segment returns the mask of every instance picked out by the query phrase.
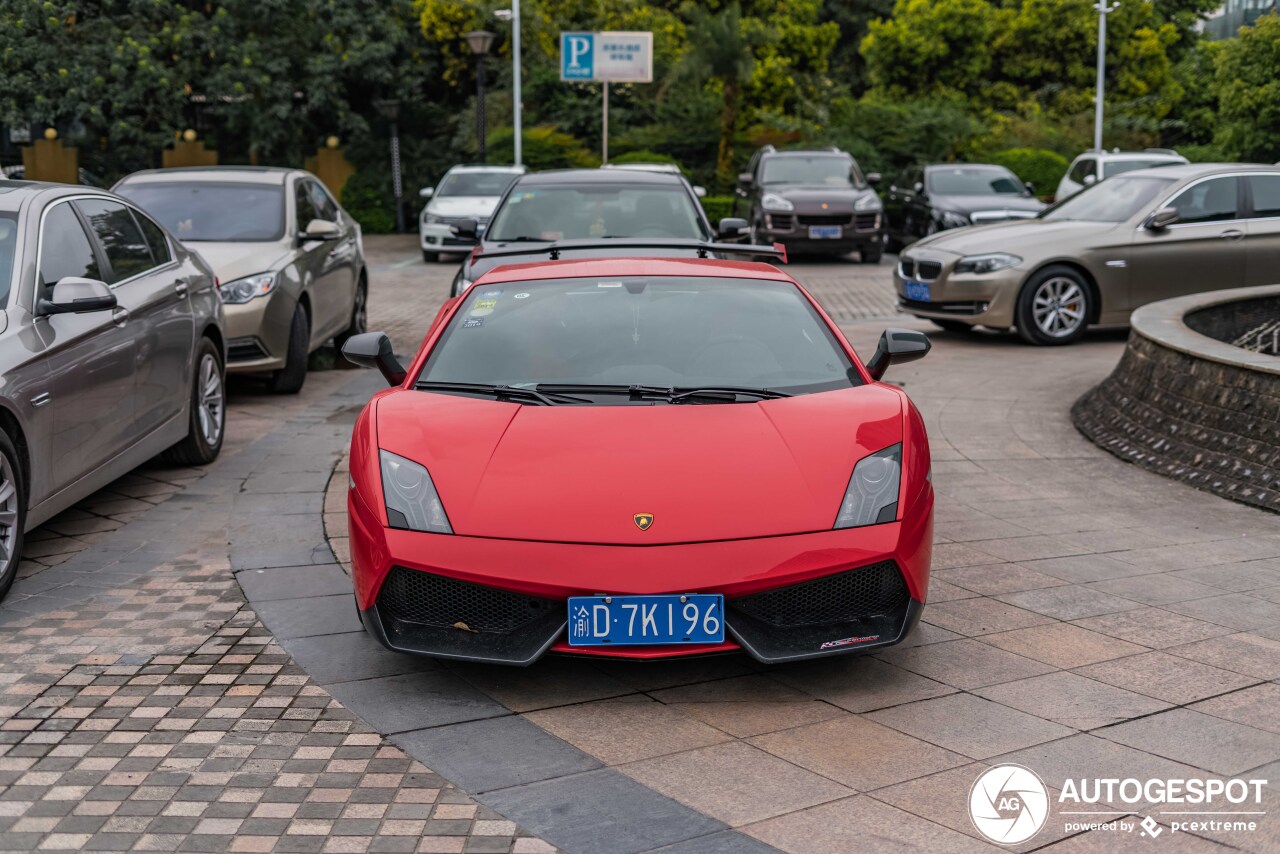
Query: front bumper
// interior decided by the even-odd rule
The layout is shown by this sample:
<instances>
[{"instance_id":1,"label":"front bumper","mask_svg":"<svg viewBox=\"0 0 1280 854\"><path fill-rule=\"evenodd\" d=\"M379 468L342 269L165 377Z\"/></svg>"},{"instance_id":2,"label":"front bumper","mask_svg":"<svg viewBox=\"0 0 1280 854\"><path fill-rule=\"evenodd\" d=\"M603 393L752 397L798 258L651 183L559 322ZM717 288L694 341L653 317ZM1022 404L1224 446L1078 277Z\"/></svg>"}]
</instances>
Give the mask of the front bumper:
<instances>
[{"instance_id":1,"label":"front bumper","mask_svg":"<svg viewBox=\"0 0 1280 854\"><path fill-rule=\"evenodd\" d=\"M234 373L250 373L272 371L285 366L290 331L296 300L284 290L278 287L269 294L242 304L225 304L225 333L229 341L227 371Z\"/></svg>"},{"instance_id":2,"label":"front bumper","mask_svg":"<svg viewBox=\"0 0 1280 854\"><path fill-rule=\"evenodd\" d=\"M919 618L926 597L932 541L932 492L913 504L904 521L856 529L745 540L636 547L521 541L411 532L386 528L353 492L348 501L354 584L361 618L367 630L386 647L400 652L527 666L547 652L647 659L742 651L763 662L773 663L878 649L903 640ZM570 647L566 640L567 600L570 595L691 593L722 593L726 600L726 642L696 646Z\"/></svg>"},{"instance_id":3,"label":"front bumper","mask_svg":"<svg viewBox=\"0 0 1280 854\"><path fill-rule=\"evenodd\" d=\"M900 310L920 318L953 320L971 324L1006 329L1015 325L1015 310L1018 291L1027 272L1016 267L982 275L952 275L949 267L956 259L944 263L942 273L933 280L915 278L914 281L923 281L930 286L930 298L929 302L907 299L905 295L905 280L900 266L896 266L893 273L894 285Z\"/></svg>"},{"instance_id":4,"label":"front bumper","mask_svg":"<svg viewBox=\"0 0 1280 854\"><path fill-rule=\"evenodd\" d=\"M453 234L451 225L447 223L425 223L419 222L420 244L423 251L467 251L476 245L477 240L460 238Z\"/></svg>"},{"instance_id":5,"label":"front bumper","mask_svg":"<svg viewBox=\"0 0 1280 854\"><path fill-rule=\"evenodd\" d=\"M781 242L791 251L798 253L827 253L842 254L870 246L883 244L884 230L884 218L880 211L831 214L827 212L794 211L790 212L766 212L757 233L757 239L763 243ZM811 227L840 227L840 237L813 238L809 236Z\"/></svg>"}]
</instances>

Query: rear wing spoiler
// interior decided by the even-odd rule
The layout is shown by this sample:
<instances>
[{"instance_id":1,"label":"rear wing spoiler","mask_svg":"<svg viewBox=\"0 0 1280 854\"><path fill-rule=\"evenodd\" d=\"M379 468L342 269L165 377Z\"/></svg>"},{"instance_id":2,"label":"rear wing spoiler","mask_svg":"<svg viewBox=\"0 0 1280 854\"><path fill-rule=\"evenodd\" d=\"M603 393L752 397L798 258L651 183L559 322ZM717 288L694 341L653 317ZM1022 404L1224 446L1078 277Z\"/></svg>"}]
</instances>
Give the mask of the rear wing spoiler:
<instances>
[{"instance_id":1,"label":"rear wing spoiler","mask_svg":"<svg viewBox=\"0 0 1280 854\"><path fill-rule=\"evenodd\" d=\"M786 247L779 242L770 246L690 240L671 239L663 240L647 239L616 238L597 240L563 240L550 242L544 245L488 250L479 247L473 252L472 260L546 255L551 260L560 260L561 253L578 250L675 249L695 252L699 258L706 258L713 253L772 257L784 264L788 261Z\"/></svg>"}]
</instances>

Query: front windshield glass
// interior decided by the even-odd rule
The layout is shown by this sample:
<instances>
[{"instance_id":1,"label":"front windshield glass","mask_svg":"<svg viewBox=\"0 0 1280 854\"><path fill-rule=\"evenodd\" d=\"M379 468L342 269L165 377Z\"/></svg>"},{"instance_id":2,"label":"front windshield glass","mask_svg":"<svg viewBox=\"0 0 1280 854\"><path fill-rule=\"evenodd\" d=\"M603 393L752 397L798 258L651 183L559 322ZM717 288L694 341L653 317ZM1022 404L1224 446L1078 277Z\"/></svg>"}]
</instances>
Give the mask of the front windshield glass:
<instances>
[{"instance_id":1,"label":"front windshield glass","mask_svg":"<svg viewBox=\"0 0 1280 854\"><path fill-rule=\"evenodd\" d=\"M765 160L761 174L761 182L766 185L779 184L814 185L828 187L846 187L862 185L863 180L853 160L845 155L833 154L816 154L812 155L793 155L769 157Z\"/></svg>"},{"instance_id":2,"label":"front windshield glass","mask_svg":"<svg viewBox=\"0 0 1280 854\"><path fill-rule=\"evenodd\" d=\"M959 166L955 167L941 167L930 169L927 176L929 192L936 195L995 195L999 194L1022 195L1026 192L1024 185L1009 170L998 167L982 167Z\"/></svg>"},{"instance_id":3,"label":"front windshield glass","mask_svg":"<svg viewBox=\"0 0 1280 854\"><path fill-rule=\"evenodd\" d=\"M486 241L547 241L612 238L671 238L701 240L707 238L690 195L679 186L591 184L576 186L535 186L514 191L497 212L486 234Z\"/></svg>"},{"instance_id":4,"label":"front windshield glass","mask_svg":"<svg viewBox=\"0 0 1280 854\"><path fill-rule=\"evenodd\" d=\"M501 171L468 171L466 172L454 172L447 174L436 190L436 197L462 196L467 197L488 197L501 196L515 179L520 176L516 173Z\"/></svg>"},{"instance_id":5,"label":"front windshield glass","mask_svg":"<svg viewBox=\"0 0 1280 854\"><path fill-rule=\"evenodd\" d=\"M0 212L0 307L5 306L12 286L13 276L13 268L16 260L17 242L17 213Z\"/></svg>"},{"instance_id":6,"label":"front windshield glass","mask_svg":"<svg viewBox=\"0 0 1280 854\"><path fill-rule=\"evenodd\" d=\"M1122 177L1097 183L1045 210L1040 216L1047 220L1078 220L1104 222L1121 222L1128 219L1151 202L1155 196L1172 183L1171 179L1151 177Z\"/></svg>"},{"instance_id":7,"label":"front windshield glass","mask_svg":"<svg viewBox=\"0 0 1280 854\"><path fill-rule=\"evenodd\" d=\"M479 383L501 385L542 384L641 385L702 388L731 386L769 389L794 394L848 387L861 382L846 356L810 304L794 286L783 282L709 277L619 277L607 279L581 278L474 286L432 353L418 381Z\"/></svg>"},{"instance_id":8,"label":"front windshield glass","mask_svg":"<svg viewBox=\"0 0 1280 854\"><path fill-rule=\"evenodd\" d=\"M1107 162L1103 164L1103 177L1109 177L1126 172L1142 169L1166 166L1180 165L1181 161L1162 159L1133 159Z\"/></svg>"},{"instance_id":9,"label":"front windshield glass","mask_svg":"<svg viewBox=\"0 0 1280 854\"><path fill-rule=\"evenodd\" d=\"M179 240L216 242L271 241L280 239L284 233L284 189L279 185L252 183L166 181L124 184L115 191L133 201L170 230Z\"/></svg>"}]
</instances>

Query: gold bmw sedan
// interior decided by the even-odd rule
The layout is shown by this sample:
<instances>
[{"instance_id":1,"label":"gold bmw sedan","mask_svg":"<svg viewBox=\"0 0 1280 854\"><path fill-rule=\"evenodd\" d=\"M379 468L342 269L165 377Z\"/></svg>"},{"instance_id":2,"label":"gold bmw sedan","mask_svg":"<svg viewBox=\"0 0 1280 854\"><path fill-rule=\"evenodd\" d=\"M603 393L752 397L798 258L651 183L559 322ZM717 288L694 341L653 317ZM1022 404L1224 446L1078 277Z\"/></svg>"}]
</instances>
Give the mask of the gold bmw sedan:
<instances>
[{"instance_id":1,"label":"gold bmw sedan","mask_svg":"<svg viewBox=\"0 0 1280 854\"><path fill-rule=\"evenodd\" d=\"M1109 178L1045 210L1036 219L944 231L915 243L902 254L893 276L901 310L955 332L978 326L1016 330L1027 343L1058 346L1079 340L1088 326L1126 324L1132 310L1151 301L1204 291L1280 282L1280 167L1243 164L1193 164L1139 170Z\"/></svg>"}]
</instances>

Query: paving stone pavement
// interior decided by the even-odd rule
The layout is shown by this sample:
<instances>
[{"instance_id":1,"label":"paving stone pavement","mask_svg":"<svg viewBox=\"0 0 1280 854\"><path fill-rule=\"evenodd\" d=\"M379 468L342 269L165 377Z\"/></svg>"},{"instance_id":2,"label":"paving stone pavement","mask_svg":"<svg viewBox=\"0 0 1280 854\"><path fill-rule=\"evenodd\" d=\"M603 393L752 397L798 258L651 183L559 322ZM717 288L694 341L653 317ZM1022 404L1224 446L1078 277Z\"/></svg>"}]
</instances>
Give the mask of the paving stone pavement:
<instances>
[{"instance_id":1,"label":"paving stone pavement","mask_svg":"<svg viewBox=\"0 0 1280 854\"><path fill-rule=\"evenodd\" d=\"M396 792L435 790L475 807L466 850L561 848L573 852L844 852L852 849L990 851L966 816L968 791L981 769L1004 760L1024 763L1054 787L1069 777L1280 776L1280 518L1171 483L1109 457L1077 435L1066 416L1072 401L1108 373L1122 349L1123 333L1101 332L1072 348L1035 350L1003 336L937 334L930 358L891 371L924 412L930 430L938 501L934 574L923 622L907 644L872 656L766 668L740 656L642 665L551 658L523 670L438 662L387 654L360 632L340 565L342 512L341 456L358 405L379 386L372 374L321 373L299 400L262 419L251 442L80 553L18 585L0 613L0 697L0 783L0 838L34 832L14 848L73 841L56 834L149 833L105 828L66 820L60 805L74 803L21 787L107 787L110 773L263 774L233 762L282 762L271 782L135 781L122 803L137 810L137 790L178 788L165 804L205 803L200 816L153 815L197 820L190 830L156 844L199 850L208 835L244 850L354 844L378 850L396 834L354 834L355 843L287 830L293 821L342 822L347 814L273 817L275 834L201 821L247 822L282 791L328 792L331 787L284 784L338 762L417 763L434 771L364 769L361 775L419 774L431 784L400 784ZM370 239L372 323L389 325L398 353L412 353L446 290L452 266L420 264L411 238ZM891 258L880 266L802 261L791 270L830 303L860 352L875 347ZM1145 805L1103 804L1108 816L1147 815L1167 824L1154 850L1280 850L1280 821L1268 815L1254 834L1172 833L1166 815ZM1150 842L1100 831L1073 833L1056 813L1039 836L1015 850L1093 851ZM205 757L170 750L155 767L78 767L83 760L152 761L111 740L145 731L138 745L205 745L189 736L217 740ZM265 789L253 809L220 806L230 791ZM346 737L383 735L371 758ZM419 811L411 821L456 820ZM250 702L231 690L262 687ZM363 792L350 776L333 788ZM202 674L177 672L189 664L211 667ZM1261 809L1275 811L1274 782ZM841 306L825 290L849 291ZM339 735L320 726L351 725Z\"/></svg>"}]
</instances>

